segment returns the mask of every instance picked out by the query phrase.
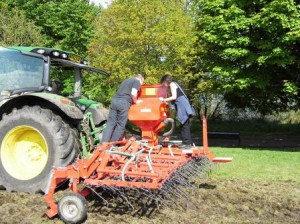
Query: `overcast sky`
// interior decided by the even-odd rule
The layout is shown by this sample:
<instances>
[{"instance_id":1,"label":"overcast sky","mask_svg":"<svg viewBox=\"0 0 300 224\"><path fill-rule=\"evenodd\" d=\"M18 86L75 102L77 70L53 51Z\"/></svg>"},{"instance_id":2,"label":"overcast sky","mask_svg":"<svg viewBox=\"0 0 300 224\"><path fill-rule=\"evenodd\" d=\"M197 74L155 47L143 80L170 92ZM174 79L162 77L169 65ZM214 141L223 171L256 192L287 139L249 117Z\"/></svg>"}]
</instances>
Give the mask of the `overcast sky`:
<instances>
[{"instance_id":1,"label":"overcast sky","mask_svg":"<svg viewBox=\"0 0 300 224\"><path fill-rule=\"evenodd\" d=\"M94 3L99 5L99 4L104 7L106 8L107 6L111 1L112 0L90 0L90 2L94 2Z\"/></svg>"}]
</instances>

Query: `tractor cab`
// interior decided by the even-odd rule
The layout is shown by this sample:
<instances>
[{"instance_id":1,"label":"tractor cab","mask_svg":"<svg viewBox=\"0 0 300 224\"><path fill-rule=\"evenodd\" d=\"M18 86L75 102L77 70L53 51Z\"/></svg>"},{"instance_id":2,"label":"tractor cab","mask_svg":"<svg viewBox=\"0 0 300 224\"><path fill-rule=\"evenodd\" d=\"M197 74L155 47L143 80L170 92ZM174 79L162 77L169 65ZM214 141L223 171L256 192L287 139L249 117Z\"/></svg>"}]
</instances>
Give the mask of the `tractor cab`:
<instances>
[{"instance_id":1,"label":"tractor cab","mask_svg":"<svg viewBox=\"0 0 300 224\"><path fill-rule=\"evenodd\" d=\"M38 86L40 90L50 92L67 95L67 94L71 97L80 98L82 93L82 79L85 74L100 74L103 76L108 76L107 72L88 66L87 60L73 53L50 48L34 47L10 47L1 49L6 52L1 54L1 62L3 58L9 55L14 58L13 62L8 58L9 63L14 64L9 68L16 74L25 81L23 84L29 88ZM15 89L19 87L18 85L14 86L9 86L10 89ZM6 72L2 72L4 75Z\"/></svg>"},{"instance_id":2,"label":"tractor cab","mask_svg":"<svg viewBox=\"0 0 300 224\"><path fill-rule=\"evenodd\" d=\"M103 110L103 105L97 102L87 99L90 97L82 97L83 93L83 83L84 77L91 75L97 75L99 80L104 78L109 75L101 70L88 66L88 61L82 57L71 52L59 50L51 48L37 47L11 47L5 48L1 47L0 62L1 64L10 65L8 66L1 66L0 71L0 101L21 95L35 93L49 93L40 95L49 98L53 101L61 101L66 102L71 105L74 105L82 111L82 113L91 112L97 126L104 120L100 110ZM64 97L63 101L59 96Z\"/></svg>"}]
</instances>

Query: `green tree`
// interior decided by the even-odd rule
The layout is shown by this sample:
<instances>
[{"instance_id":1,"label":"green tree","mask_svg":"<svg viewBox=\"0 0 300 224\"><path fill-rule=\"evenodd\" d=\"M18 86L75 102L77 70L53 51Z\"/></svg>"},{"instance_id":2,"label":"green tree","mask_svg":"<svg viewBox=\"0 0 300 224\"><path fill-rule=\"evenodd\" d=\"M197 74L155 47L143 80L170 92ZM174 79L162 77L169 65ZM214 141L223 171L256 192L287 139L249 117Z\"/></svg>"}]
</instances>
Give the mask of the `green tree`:
<instances>
[{"instance_id":1,"label":"green tree","mask_svg":"<svg viewBox=\"0 0 300 224\"><path fill-rule=\"evenodd\" d=\"M83 56L86 52L88 43L93 35L94 25L94 19L99 12L100 8L94 5L90 5L88 0L59 0L55 1L41 0L21 0L17 1L7 0L11 8L20 8L24 10L28 19L33 20L38 27L41 27L42 32L45 36L45 45L49 47L55 47L63 49L73 51Z\"/></svg>"},{"instance_id":2,"label":"green tree","mask_svg":"<svg viewBox=\"0 0 300 224\"><path fill-rule=\"evenodd\" d=\"M42 44L43 39L39 28L35 26L33 22L27 20L25 15L23 11L17 9L9 10L8 5L0 1L0 45L4 46L11 45L38 45Z\"/></svg>"},{"instance_id":3,"label":"green tree","mask_svg":"<svg viewBox=\"0 0 300 224\"><path fill-rule=\"evenodd\" d=\"M196 46L197 50L197 57L190 69L194 75L191 86L196 91L204 91L224 95L226 100L232 105L242 108L249 107L265 114L277 111L284 110L299 106L300 66L299 54L300 44L300 6L294 0L256 0L252 1L230 0L198 0L193 2L196 29L198 38Z\"/></svg>"},{"instance_id":4,"label":"green tree","mask_svg":"<svg viewBox=\"0 0 300 224\"><path fill-rule=\"evenodd\" d=\"M99 83L93 79L94 86L91 91L95 95L103 94L111 97L122 80L138 73L146 73L146 83L157 83L162 75L169 73L181 79L186 72L186 66L190 61L189 53L190 55L194 38L192 31L190 17L186 12L186 2L182 0L171 0L167 1L155 0L150 1L146 0L115 0L108 9L103 10L97 19L96 28L96 34L89 47L89 55L93 64L109 72L111 77L105 82ZM107 92L101 92L104 88Z\"/></svg>"}]
</instances>

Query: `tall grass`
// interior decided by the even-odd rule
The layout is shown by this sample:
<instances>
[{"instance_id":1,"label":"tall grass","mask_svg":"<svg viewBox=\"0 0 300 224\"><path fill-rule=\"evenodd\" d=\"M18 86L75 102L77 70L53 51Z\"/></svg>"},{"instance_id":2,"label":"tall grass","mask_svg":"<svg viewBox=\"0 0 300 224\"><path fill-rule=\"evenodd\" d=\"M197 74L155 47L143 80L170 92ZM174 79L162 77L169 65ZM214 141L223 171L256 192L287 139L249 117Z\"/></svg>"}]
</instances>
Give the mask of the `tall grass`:
<instances>
[{"instance_id":1,"label":"tall grass","mask_svg":"<svg viewBox=\"0 0 300 224\"><path fill-rule=\"evenodd\" d=\"M215 154L213 155L222 157L226 156L233 157L233 161L231 163L221 164L220 170L219 168L212 173L213 177L220 178L247 179L250 180L262 180L295 181L300 183L300 153L298 149L287 151L280 151L277 149L249 149L235 148L231 149L225 148L211 148L211 151Z\"/></svg>"}]
</instances>

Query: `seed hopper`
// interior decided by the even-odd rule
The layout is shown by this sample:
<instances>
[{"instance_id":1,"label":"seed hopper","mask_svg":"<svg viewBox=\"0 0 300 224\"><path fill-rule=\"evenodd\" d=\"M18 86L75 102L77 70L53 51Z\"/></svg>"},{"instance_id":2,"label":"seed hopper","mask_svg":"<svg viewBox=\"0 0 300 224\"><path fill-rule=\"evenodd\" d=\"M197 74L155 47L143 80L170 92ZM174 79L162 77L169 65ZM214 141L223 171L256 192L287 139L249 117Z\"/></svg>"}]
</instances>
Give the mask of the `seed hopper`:
<instances>
[{"instance_id":1,"label":"seed hopper","mask_svg":"<svg viewBox=\"0 0 300 224\"><path fill-rule=\"evenodd\" d=\"M189 178L199 172L204 161L208 160L212 162L230 162L232 158L217 158L209 151L207 136L207 123L205 118L203 118L203 147L194 146L190 148L180 149L180 141L176 140L170 140L170 136L174 128L174 121L170 117L169 107L166 103L160 102L159 97L166 91L159 85L142 85L139 97L143 103L132 105L129 112L129 120L140 129L140 136L139 140L133 137L115 142L105 143L101 145L96 145L92 154L89 158L79 158L72 164L66 167L54 167L53 172L48 185L48 190L45 195L45 198L48 208L46 215L51 218L59 214L60 218L69 223L77 223L83 221L87 215L87 205L85 197L95 188L100 188L116 190L117 189L128 189L143 190L148 192L157 191L163 191L170 187L170 183L187 184ZM69 180L69 185L72 192L65 195L57 202L54 197L57 186L66 180ZM160 134L166 127L170 130Z\"/></svg>"}]
</instances>

